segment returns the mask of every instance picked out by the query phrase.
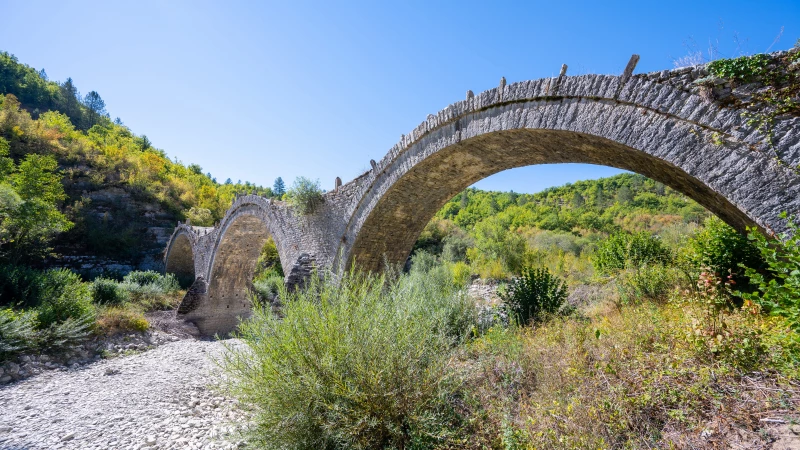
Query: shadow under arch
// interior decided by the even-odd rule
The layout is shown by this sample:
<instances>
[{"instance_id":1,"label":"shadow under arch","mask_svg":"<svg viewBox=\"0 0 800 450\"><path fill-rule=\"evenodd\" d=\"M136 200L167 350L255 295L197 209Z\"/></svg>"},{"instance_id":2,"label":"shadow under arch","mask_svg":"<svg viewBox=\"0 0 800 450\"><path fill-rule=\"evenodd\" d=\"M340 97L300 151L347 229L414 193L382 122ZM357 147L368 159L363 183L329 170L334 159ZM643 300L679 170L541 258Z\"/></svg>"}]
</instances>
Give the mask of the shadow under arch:
<instances>
[{"instance_id":1,"label":"shadow under arch","mask_svg":"<svg viewBox=\"0 0 800 450\"><path fill-rule=\"evenodd\" d=\"M354 264L364 269L377 271L382 268L384 257L392 264L405 261L426 224L446 202L477 181L504 170L531 165L562 163L585 163L615 167L638 173L665 184L691 198L737 229L756 224L749 216L725 197L685 170L663 159L606 138L574 131L520 128L486 133L463 140L421 157L411 166L394 177L387 176L385 191L376 198L361 226L351 232L355 237L347 262L347 268ZM701 164L714 164L714 161L702 161Z\"/></svg>"},{"instance_id":2,"label":"shadow under arch","mask_svg":"<svg viewBox=\"0 0 800 450\"><path fill-rule=\"evenodd\" d=\"M185 289L192 285L196 277L195 270L193 246L190 238L184 231L176 235L171 241L166 253L165 268L165 272L175 275L181 287Z\"/></svg>"}]
</instances>

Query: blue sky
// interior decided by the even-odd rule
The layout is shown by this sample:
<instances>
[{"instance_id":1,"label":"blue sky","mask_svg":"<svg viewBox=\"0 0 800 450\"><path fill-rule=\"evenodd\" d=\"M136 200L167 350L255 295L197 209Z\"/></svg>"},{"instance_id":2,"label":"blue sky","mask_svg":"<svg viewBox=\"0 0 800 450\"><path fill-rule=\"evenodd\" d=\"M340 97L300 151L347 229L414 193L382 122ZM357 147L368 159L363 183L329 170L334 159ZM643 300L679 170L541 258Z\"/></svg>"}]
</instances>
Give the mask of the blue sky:
<instances>
[{"instance_id":1,"label":"blue sky","mask_svg":"<svg viewBox=\"0 0 800 450\"><path fill-rule=\"evenodd\" d=\"M98 90L113 118L119 116L136 134L146 134L155 145L185 163L197 163L218 179L248 180L270 186L277 175L289 182L299 175L320 179L324 189L331 189L336 175L346 182L368 168L370 159L379 160L395 142L429 115L464 97L467 88L477 92L496 86L503 75L511 82L556 75L562 63L569 64L569 74L620 73L633 52L642 55L636 72L670 69L675 59L695 50L716 49L720 57L790 48L800 36L800 1L759 1L509 2L431 1L409 2L250 2L152 1L119 2L0 0L0 48L59 81L71 76L82 93ZM530 192L572 181L615 174L615 169L583 165L533 166L504 172L477 183L478 188Z\"/></svg>"}]
</instances>

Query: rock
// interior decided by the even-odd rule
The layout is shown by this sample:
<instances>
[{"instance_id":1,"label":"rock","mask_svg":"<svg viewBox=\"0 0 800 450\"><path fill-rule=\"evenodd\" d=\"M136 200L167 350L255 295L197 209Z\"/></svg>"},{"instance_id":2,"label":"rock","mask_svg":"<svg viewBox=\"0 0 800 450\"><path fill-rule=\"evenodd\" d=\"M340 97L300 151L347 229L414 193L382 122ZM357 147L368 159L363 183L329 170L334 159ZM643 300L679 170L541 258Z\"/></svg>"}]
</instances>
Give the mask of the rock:
<instances>
[{"instance_id":1,"label":"rock","mask_svg":"<svg viewBox=\"0 0 800 450\"><path fill-rule=\"evenodd\" d=\"M63 442L69 441L75 438L75 434L74 432L70 432L62 437L61 440Z\"/></svg>"},{"instance_id":2,"label":"rock","mask_svg":"<svg viewBox=\"0 0 800 450\"><path fill-rule=\"evenodd\" d=\"M145 445L148 446L152 446L156 444L157 440L158 439L154 436L147 436L145 439Z\"/></svg>"},{"instance_id":3,"label":"rock","mask_svg":"<svg viewBox=\"0 0 800 450\"><path fill-rule=\"evenodd\" d=\"M13 430L11 426L7 426L3 425L4 426L0 426L0 433L7 433Z\"/></svg>"}]
</instances>

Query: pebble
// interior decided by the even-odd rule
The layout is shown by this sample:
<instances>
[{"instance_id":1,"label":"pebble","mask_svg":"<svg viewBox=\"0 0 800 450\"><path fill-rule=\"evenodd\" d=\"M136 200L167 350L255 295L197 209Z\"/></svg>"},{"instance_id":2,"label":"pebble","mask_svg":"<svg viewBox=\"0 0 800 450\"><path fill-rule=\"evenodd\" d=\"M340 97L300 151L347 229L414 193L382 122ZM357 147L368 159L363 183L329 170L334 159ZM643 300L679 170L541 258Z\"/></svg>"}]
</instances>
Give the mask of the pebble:
<instances>
[{"instance_id":1,"label":"pebble","mask_svg":"<svg viewBox=\"0 0 800 450\"><path fill-rule=\"evenodd\" d=\"M98 361L75 370L45 371L38 375L0 387L0 449L105 449L109 448L200 449L236 449L241 444L236 438L247 420L245 413L238 409L235 402L210 388L219 381L219 370L215 363L225 352L225 344L242 345L236 341L207 341L191 339L168 340L164 344L147 351Z\"/></svg>"}]
</instances>

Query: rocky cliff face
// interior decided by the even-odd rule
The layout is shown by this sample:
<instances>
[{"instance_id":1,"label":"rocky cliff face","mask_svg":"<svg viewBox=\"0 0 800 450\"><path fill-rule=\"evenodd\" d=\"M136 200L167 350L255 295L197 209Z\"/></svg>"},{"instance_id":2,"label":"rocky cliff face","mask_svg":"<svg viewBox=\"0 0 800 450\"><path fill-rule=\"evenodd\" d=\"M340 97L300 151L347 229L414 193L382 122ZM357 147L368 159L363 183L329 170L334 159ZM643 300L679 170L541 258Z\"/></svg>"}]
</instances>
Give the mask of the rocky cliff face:
<instances>
[{"instance_id":1,"label":"rocky cliff face","mask_svg":"<svg viewBox=\"0 0 800 450\"><path fill-rule=\"evenodd\" d=\"M124 274L133 270L163 270L163 251L180 216L178 212L165 209L157 199L149 198L129 185L121 183L96 183L79 167L69 167L64 181L66 191L70 198L67 209L76 226L55 241L55 256L46 262L49 267L66 267L90 277L105 273Z\"/></svg>"}]
</instances>

